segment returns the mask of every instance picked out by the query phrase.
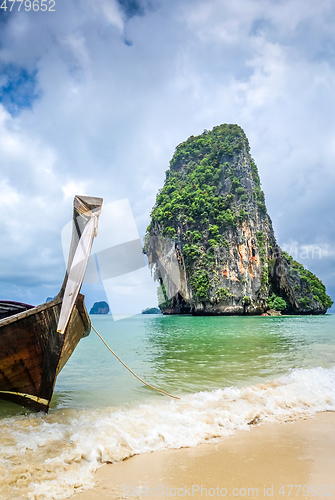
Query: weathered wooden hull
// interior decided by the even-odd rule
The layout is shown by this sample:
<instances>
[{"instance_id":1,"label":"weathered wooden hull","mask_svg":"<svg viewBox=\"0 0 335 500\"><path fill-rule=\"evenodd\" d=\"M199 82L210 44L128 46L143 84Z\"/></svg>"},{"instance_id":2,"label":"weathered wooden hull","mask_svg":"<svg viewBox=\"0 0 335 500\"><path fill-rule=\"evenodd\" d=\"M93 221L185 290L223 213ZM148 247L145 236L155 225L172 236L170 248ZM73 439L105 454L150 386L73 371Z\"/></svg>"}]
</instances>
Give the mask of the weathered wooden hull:
<instances>
[{"instance_id":1,"label":"weathered wooden hull","mask_svg":"<svg viewBox=\"0 0 335 500\"><path fill-rule=\"evenodd\" d=\"M79 294L72 312L70 320L64 334L57 332L57 326L62 304L62 298L61 294L52 301L15 315L6 318L0 321L0 399L11 401L29 408L35 411L48 411L57 376L71 355L81 338L88 335L90 331L90 323L84 302L84 296Z\"/></svg>"}]
</instances>

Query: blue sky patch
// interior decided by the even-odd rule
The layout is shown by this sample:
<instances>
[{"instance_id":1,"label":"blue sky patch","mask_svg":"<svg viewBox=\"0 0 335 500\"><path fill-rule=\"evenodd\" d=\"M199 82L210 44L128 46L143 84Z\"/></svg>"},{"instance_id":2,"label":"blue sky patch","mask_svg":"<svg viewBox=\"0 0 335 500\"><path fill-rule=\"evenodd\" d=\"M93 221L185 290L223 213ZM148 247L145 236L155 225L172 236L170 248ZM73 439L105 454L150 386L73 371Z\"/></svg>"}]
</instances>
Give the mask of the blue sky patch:
<instances>
[{"instance_id":1,"label":"blue sky patch","mask_svg":"<svg viewBox=\"0 0 335 500\"><path fill-rule=\"evenodd\" d=\"M22 109L31 108L34 101L38 98L38 94L36 90L36 75L37 71L29 72L24 68L11 65L7 65L0 68L0 102L2 103L12 116L18 115Z\"/></svg>"},{"instance_id":2,"label":"blue sky patch","mask_svg":"<svg viewBox=\"0 0 335 500\"><path fill-rule=\"evenodd\" d=\"M256 18L253 22L251 26L250 35L253 36L258 36L266 33L267 37L270 35L275 35L275 31L273 26L270 21L264 18Z\"/></svg>"},{"instance_id":3,"label":"blue sky patch","mask_svg":"<svg viewBox=\"0 0 335 500\"><path fill-rule=\"evenodd\" d=\"M144 10L142 5L140 1L136 0L118 0L119 3L128 18L134 17L134 16L138 15L140 16L144 14Z\"/></svg>"}]
</instances>

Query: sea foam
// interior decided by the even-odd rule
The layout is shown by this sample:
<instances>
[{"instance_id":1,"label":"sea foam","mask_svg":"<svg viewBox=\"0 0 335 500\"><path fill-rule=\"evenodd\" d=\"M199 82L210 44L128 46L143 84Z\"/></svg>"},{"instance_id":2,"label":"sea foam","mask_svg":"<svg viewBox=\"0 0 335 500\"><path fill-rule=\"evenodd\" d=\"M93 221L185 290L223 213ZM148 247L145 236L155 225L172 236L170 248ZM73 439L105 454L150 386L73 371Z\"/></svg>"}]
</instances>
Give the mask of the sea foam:
<instances>
[{"instance_id":1,"label":"sea foam","mask_svg":"<svg viewBox=\"0 0 335 500\"><path fill-rule=\"evenodd\" d=\"M328 369L319 367L311 369L296 369L270 382L242 388L230 387L209 392L182 395L180 400L157 400L130 407L106 408L95 410L58 410L43 416L39 415L9 418L0 422L0 488L3 496L8 500L22 498L34 500L62 499L81 489L93 486L93 472L104 463L115 463L133 455L171 448L190 447L227 436L239 429L250 430L252 424L264 422L281 422L311 416L317 412L329 410L335 411L335 367Z\"/></svg>"}]
</instances>

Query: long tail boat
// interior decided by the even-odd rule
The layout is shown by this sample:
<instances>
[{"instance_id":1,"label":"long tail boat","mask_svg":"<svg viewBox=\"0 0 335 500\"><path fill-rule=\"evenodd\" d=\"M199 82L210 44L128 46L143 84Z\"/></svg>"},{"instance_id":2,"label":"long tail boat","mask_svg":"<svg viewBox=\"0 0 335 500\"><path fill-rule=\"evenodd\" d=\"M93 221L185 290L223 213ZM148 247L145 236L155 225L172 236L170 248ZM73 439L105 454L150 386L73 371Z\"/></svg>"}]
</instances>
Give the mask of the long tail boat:
<instances>
[{"instance_id":1,"label":"long tail boat","mask_svg":"<svg viewBox=\"0 0 335 500\"><path fill-rule=\"evenodd\" d=\"M94 197L75 196L74 201L73 228L68 264L64 282L58 295L51 301L35 307L22 303L10 301L0 301L0 399L11 401L36 411L48 412L57 376L72 354L80 339L89 335L91 329L89 317L84 302L84 296L79 293L84 276L94 237L97 233L98 218L101 212L103 199Z\"/></svg>"}]
</instances>

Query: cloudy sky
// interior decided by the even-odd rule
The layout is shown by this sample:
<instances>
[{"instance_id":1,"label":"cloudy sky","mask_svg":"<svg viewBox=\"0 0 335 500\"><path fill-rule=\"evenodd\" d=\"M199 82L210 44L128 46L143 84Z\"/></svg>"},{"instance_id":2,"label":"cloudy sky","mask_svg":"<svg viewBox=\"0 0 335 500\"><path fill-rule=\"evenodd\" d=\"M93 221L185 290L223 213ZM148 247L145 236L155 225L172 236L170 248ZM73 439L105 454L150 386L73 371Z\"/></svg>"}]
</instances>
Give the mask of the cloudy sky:
<instances>
[{"instance_id":1,"label":"cloudy sky","mask_svg":"<svg viewBox=\"0 0 335 500\"><path fill-rule=\"evenodd\" d=\"M252 155L257 163L278 242L324 281L331 296L335 300L335 194L335 5L333 0L130 0L55 0L54 11L26 11L27 4L13 3L7 0L8 10L0 9L0 146L1 268L0 297L37 304L58 292L65 270L60 232L71 216L73 195L78 193L103 197L106 203L128 198L139 235L144 234L157 191L162 186L165 172L176 145L188 138L221 123L238 123L249 137ZM141 274L132 279L130 275L119 285L120 296L133 312L139 305L136 298L148 290L147 306L155 305L154 293ZM89 308L92 301L105 299L99 285L86 285Z\"/></svg>"}]
</instances>

